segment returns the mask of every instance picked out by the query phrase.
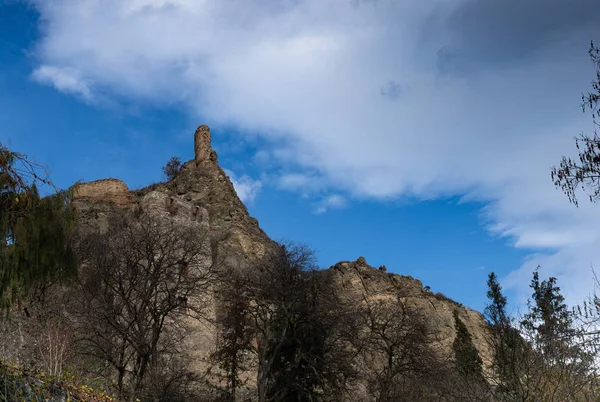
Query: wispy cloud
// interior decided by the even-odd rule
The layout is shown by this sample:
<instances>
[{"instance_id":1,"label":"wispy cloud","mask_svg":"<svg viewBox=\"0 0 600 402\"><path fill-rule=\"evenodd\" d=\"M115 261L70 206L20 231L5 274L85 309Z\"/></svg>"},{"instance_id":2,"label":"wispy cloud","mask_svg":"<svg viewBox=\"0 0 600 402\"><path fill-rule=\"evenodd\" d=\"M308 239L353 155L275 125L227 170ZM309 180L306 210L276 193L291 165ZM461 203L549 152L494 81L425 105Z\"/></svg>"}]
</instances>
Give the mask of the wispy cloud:
<instances>
[{"instance_id":1,"label":"wispy cloud","mask_svg":"<svg viewBox=\"0 0 600 402\"><path fill-rule=\"evenodd\" d=\"M327 189L328 185L327 181L322 177L321 177L316 174L308 172L304 173L286 173L279 176L277 180L277 185L279 189L295 192L307 197L316 195Z\"/></svg>"},{"instance_id":2,"label":"wispy cloud","mask_svg":"<svg viewBox=\"0 0 600 402\"><path fill-rule=\"evenodd\" d=\"M532 258L508 279L531 273L532 265L543 262L546 272L557 275L568 295L575 297L585 294L590 262L600 261L600 243L596 228L600 226L600 214L592 206L572 207L550 182L549 168L573 148L572 136L592 125L577 106L580 92L588 87L593 72L585 51L600 22L595 0L560 1L510 0L511 7L504 0L412 1L266 0L117 0L34 1L45 23L37 54L42 63L35 73L59 90L93 97L89 82L97 83L117 98L182 104L211 124L235 124L243 131L253 131L278 145L268 153L290 172L318 172L330 194L346 197L390 198L408 196L426 199L457 194L488 203L483 212L493 233L507 237L515 246L532 249ZM250 200L261 187L250 179L239 178L235 189ZM303 187L299 176L280 179L282 187ZM527 292L528 280L512 283ZM58 70L48 70L49 66L65 66Z\"/></svg>"},{"instance_id":3,"label":"wispy cloud","mask_svg":"<svg viewBox=\"0 0 600 402\"><path fill-rule=\"evenodd\" d=\"M318 203L314 213L320 214L324 213L332 209L338 209L346 207L348 204L346 198L338 194L334 194L327 197Z\"/></svg>"},{"instance_id":4,"label":"wispy cloud","mask_svg":"<svg viewBox=\"0 0 600 402\"><path fill-rule=\"evenodd\" d=\"M236 176L235 173L229 170L225 170L225 171L232 183L240 200L245 203L251 203L255 200L262 188L262 182L259 180L253 179L247 175L243 175L239 177Z\"/></svg>"},{"instance_id":5,"label":"wispy cloud","mask_svg":"<svg viewBox=\"0 0 600 402\"><path fill-rule=\"evenodd\" d=\"M71 94L81 97L85 101L90 102L94 99L91 86L87 81L83 79L80 73L76 69L70 68L64 68L48 65L42 65L34 70L32 76L37 82L53 86L59 91L64 93Z\"/></svg>"}]
</instances>

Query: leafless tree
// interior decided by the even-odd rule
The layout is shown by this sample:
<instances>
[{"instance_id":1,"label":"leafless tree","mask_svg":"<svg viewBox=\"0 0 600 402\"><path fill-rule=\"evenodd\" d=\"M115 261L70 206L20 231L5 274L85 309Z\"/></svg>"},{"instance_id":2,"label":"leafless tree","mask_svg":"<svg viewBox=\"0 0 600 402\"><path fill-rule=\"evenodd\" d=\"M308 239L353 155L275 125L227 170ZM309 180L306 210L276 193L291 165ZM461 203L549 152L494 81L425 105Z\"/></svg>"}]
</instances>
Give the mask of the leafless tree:
<instances>
[{"instance_id":1,"label":"leafless tree","mask_svg":"<svg viewBox=\"0 0 600 402\"><path fill-rule=\"evenodd\" d=\"M352 359L354 351L350 348L355 316L345 309L343 303L336 297L331 279L326 272L315 270L313 253L305 247L296 245L281 246L278 252L268 255L256 265L255 269L229 272L222 292L224 309L221 320L222 343L215 356L220 359L220 366L226 373L227 388L225 399L236 400L237 390L241 383L239 375L249 368L256 370L258 401L317 400L339 399L348 383L355 375Z\"/></svg>"},{"instance_id":2,"label":"leafless tree","mask_svg":"<svg viewBox=\"0 0 600 402\"><path fill-rule=\"evenodd\" d=\"M65 326L59 318L51 318L46 321L39 334L39 340L37 344L37 355L39 356L42 370L47 374L52 376L59 377L63 375L72 352L70 348L72 337Z\"/></svg>"},{"instance_id":3,"label":"leafless tree","mask_svg":"<svg viewBox=\"0 0 600 402\"><path fill-rule=\"evenodd\" d=\"M433 391L427 389L431 385L429 378L440 375L441 371L437 371L442 365L440 360L432 348L431 326L426 316L417 308L408 305L397 295L387 299L371 300L365 297L362 314L364 322L366 346L364 352L365 368L364 373L367 377L369 393L375 401L423 400Z\"/></svg>"},{"instance_id":4,"label":"leafless tree","mask_svg":"<svg viewBox=\"0 0 600 402\"><path fill-rule=\"evenodd\" d=\"M181 167L181 161L179 157L174 156L170 158L166 165L162 168L163 172L168 180L170 181L174 179L179 171Z\"/></svg>"},{"instance_id":5,"label":"leafless tree","mask_svg":"<svg viewBox=\"0 0 600 402\"><path fill-rule=\"evenodd\" d=\"M79 335L84 351L105 364L105 375L119 396L133 401L137 397L142 397L148 374L157 372L157 367L164 365L164 359L176 352L175 346L183 342L185 321L204 318L204 306L213 282L215 269L206 254L206 234L195 228L188 228L170 220L163 220L146 214L136 219L127 216L120 222L112 224L107 233L82 236L78 243L78 248L82 269L79 317L80 321Z\"/></svg>"},{"instance_id":6,"label":"leafless tree","mask_svg":"<svg viewBox=\"0 0 600 402\"><path fill-rule=\"evenodd\" d=\"M561 188L573 204L578 205L577 190L581 189L587 194L591 202L598 202L600 198L600 137L598 133L599 122L600 84L600 49L591 42L589 50L589 55L596 71L595 77L592 81L592 90L586 94L582 94L582 109L591 111L594 130L592 135L582 133L574 139L579 158L563 157L558 167L552 167L551 176L555 186Z\"/></svg>"}]
</instances>

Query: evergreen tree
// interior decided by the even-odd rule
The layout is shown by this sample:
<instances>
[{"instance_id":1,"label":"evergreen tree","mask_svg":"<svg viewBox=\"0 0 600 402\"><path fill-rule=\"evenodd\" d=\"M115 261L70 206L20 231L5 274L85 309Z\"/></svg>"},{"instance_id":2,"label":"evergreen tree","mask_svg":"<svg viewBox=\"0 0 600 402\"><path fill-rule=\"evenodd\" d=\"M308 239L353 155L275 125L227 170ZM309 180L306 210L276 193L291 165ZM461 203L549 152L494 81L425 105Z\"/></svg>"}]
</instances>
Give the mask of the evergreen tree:
<instances>
[{"instance_id":1,"label":"evergreen tree","mask_svg":"<svg viewBox=\"0 0 600 402\"><path fill-rule=\"evenodd\" d=\"M489 302L485 309L485 317L490 327L490 344L493 350L493 368L496 376L495 380L498 385L497 392L498 396L506 396L510 399L516 399L522 392L520 380L527 356L528 349L518 330L512 326L511 319L506 311L507 299L503 294L501 286L498 282L497 277L492 271L487 280L488 290L487 295Z\"/></svg>"},{"instance_id":2,"label":"evergreen tree","mask_svg":"<svg viewBox=\"0 0 600 402\"><path fill-rule=\"evenodd\" d=\"M529 347L527 356L529 369L527 376L527 387L541 400L596 400L597 386L597 342L593 338L586 340L583 336L582 329L575 321L582 318L581 314L569 309L554 277L540 281L539 272L535 270L530 286L533 292L528 304L529 310L521 322L521 331L527 339Z\"/></svg>"},{"instance_id":3,"label":"evergreen tree","mask_svg":"<svg viewBox=\"0 0 600 402\"><path fill-rule=\"evenodd\" d=\"M245 292L241 291L243 284L237 272L224 272L222 280L224 284L219 290L220 303L223 307L216 317L220 333L216 350L211 357L222 371L221 375L225 383L220 400L231 402L236 402L238 395L238 390L245 384L240 377L241 373L250 369L250 356L253 350L252 345L254 335L251 318L249 314L249 305L251 301Z\"/></svg>"},{"instance_id":4,"label":"evergreen tree","mask_svg":"<svg viewBox=\"0 0 600 402\"><path fill-rule=\"evenodd\" d=\"M317 287L316 278L314 273L307 273L297 281L297 297L288 318L286 336L278 352L279 356L274 362L272 369L272 384L270 389L273 400L314 401L322 391L325 385L326 376L325 358L326 339L330 330L321 319L317 298Z\"/></svg>"},{"instance_id":5,"label":"evergreen tree","mask_svg":"<svg viewBox=\"0 0 600 402\"><path fill-rule=\"evenodd\" d=\"M75 217L70 204L69 193L63 192L44 198L40 197L35 182L49 183L47 176L39 175L39 166L30 161L23 155L12 152L0 143L0 303L5 309L15 302L19 305L34 287L43 292L50 284L75 276L75 260L69 243Z\"/></svg>"},{"instance_id":6,"label":"evergreen tree","mask_svg":"<svg viewBox=\"0 0 600 402\"><path fill-rule=\"evenodd\" d=\"M482 366L482 360L479 355L478 351L473 343L472 338L466 326L460 319L456 310L454 310L453 315L457 334L453 344L453 349L456 362L456 366L459 373L465 378L475 383L485 382L484 381Z\"/></svg>"},{"instance_id":7,"label":"evergreen tree","mask_svg":"<svg viewBox=\"0 0 600 402\"><path fill-rule=\"evenodd\" d=\"M487 295L489 302L485 309L485 315L488 323L494 327L506 327L510 325L510 320L506 312L507 298L502 293L502 288L498 282L497 277L494 272L489 274L487 283L488 287Z\"/></svg>"},{"instance_id":8,"label":"evergreen tree","mask_svg":"<svg viewBox=\"0 0 600 402\"><path fill-rule=\"evenodd\" d=\"M525 316L522 322L523 327L535 335L535 342L538 350L548 358L552 359L560 355L564 357L570 348L569 344L575 332L573 325L572 315L567 306L564 298L560 292L560 287L556 286L557 279L553 277L540 282L539 277L539 273L537 270L533 273L533 277L530 286L533 290L532 298L528 301L529 311Z\"/></svg>"}]
</instances>

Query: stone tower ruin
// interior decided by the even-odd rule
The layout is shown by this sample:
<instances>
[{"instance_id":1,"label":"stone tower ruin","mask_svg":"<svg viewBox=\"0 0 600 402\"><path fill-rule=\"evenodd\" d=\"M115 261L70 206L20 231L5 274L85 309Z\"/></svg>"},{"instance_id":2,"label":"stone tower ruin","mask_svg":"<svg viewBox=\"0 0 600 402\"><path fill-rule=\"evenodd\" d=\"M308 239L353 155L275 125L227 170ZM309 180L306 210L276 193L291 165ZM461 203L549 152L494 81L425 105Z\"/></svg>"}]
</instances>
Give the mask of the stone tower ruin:
<instances>
[{"instance_id":1,"label":"stone tower ruin","mask_svg":"<svg viewBox=\"0 0 600 402\"><path fill-rule=\"evenodd\" d=\"M211 136L209 127L206 125L202 125L197 128L194 137L194 141L195 159L196 163L200 163L205 161L209 159L211 150Z\"/></svg>"}]
</instances>

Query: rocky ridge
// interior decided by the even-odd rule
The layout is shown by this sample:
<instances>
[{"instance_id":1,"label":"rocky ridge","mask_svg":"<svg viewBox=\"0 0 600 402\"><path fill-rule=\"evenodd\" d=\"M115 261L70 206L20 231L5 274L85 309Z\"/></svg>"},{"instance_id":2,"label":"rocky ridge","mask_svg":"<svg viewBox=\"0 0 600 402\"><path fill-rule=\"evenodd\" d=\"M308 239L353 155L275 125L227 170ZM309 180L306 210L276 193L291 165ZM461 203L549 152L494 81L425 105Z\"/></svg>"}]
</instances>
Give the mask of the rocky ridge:
<instances>
[{"instance_id":1,"label":"rocky ridge","mask_svg":"<svg viewBox=\"0 0 600 402\"><path fill-rule=\"evenodd\" d=\"M453 312L457 311L459 318L467 327L474 343L487 367L491 362L491 353L486 339L487 325L483 317L480 313L450 299L440 293L434 293L428 289L424 288L421 281L410 276L405 276L388 272L384 266L377 268L370 266L362 256L355 261L342 261L329 268L337 283L338 292L350 300L379 300L400 297L405 304L425 312L433 330L432 337L436 348L451 358L452 347L456 334Z\"/></svg>"},{"instance_id":2,"label":"rocky ridge","mask_svg":"<svg viewBox=\"0 0 600 402\"><path fill-rule=\"evenodd\" d=\"M211 136L208 126L200 126L195 133L195 158L183 164L175 178L169 182L154 184L136 191L130 191L122 181L115 179L107 179L77 184L73 190L73 199L78 213L80 225L99 231L105 230L111 217L127 211L138 213L150 212L183 225L189 225L191 230L206 230L208 234L206 250L208 264L217 262L226 268L241 269L251 269L252 264L268 253L275 249L276 245L260 227L257 220L250 216L246 208L237 195L231 181L219 165L217 154L210 146ZM486 342L486 323L481 314L449 299L425 289L420 281L410 277L387 272L384 266L378 269L368 265L364 258L360 257L355 261L342 261L327 269L333 277L340 294L359 303L366 298L379 299L400 296L406 303L422 309L433 323L434 342L450 356L455 335L453 312L457 311L461 320L465 323L486 366L490 366L490 352ZM209 356L216 344L216 328L208 326L198 326L191 349L197 362L194 366L199 372L207 368Z\"/></svg>"}]
</instances>

